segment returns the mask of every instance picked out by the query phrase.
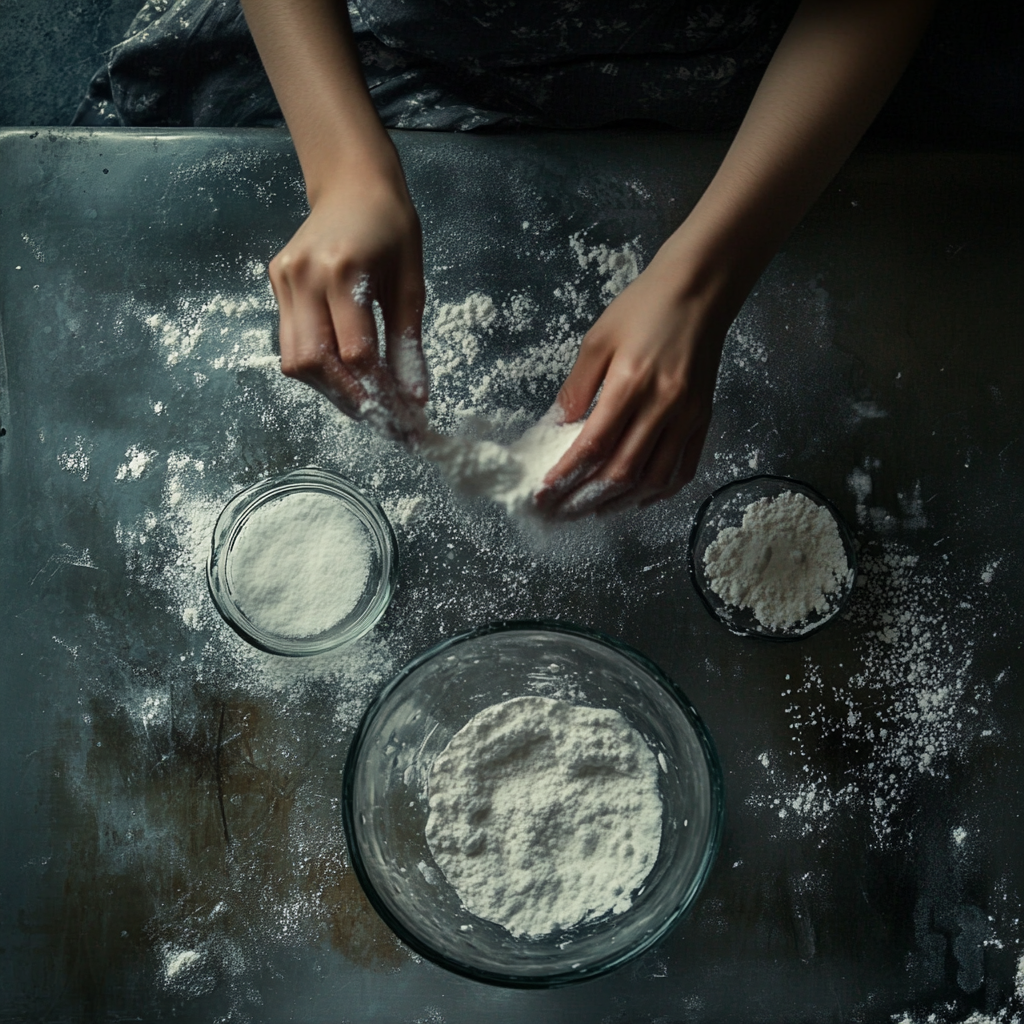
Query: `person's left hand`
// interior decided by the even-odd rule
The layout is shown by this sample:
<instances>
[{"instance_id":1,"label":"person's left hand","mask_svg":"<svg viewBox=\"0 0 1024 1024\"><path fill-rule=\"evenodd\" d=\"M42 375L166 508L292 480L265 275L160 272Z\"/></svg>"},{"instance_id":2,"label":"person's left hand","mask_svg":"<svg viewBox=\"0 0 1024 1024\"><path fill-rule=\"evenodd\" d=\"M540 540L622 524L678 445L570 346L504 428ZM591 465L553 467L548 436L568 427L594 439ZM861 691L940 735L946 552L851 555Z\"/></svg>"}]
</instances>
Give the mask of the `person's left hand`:
<instances>
[{"instance_id":1,"label":"person's left hand","mask_svg":"<svg viewBox=\"0 0 1024 1024\"><path fill-rule=\"evenodd\" d=\"M584 416L603 383L600 397L578 438L548 474L535 500L539 510L548 517L572 519L649 503L672 496L694 477L711 417L713 395L723 342L731 317L724 317L710 287L680 288L678 271L659 257L610 304L584 338L577 360L556 401L567 423Z\"/></svg>"}]
</instances>

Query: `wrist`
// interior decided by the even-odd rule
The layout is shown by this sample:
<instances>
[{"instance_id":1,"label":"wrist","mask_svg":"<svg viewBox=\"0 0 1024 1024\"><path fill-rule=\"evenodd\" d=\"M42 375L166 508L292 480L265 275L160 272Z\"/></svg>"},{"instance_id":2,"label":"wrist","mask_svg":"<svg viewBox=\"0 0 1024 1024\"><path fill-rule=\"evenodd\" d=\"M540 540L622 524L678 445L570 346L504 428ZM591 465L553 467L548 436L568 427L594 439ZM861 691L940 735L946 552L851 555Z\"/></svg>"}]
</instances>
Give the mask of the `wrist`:
<instances>
[{"instance_id":1,"label":"wrist","mask_svg":"<svg viewBox=\"0 0 1024 1024\"><path fill-rule=\"evenodd\" d=\"M396 150L387 133L378 122L375 131L372 125L367 131L339 130L332 134L331 141L306 150L297 145L306 186L307 199L312 208L320 199L340 188L351 191L353 187L360 189L375 189L382 186L391 190L407 194L404 173Z\"/></svg>"},{"instance_id":2,"label":"wrist","mask_svg":"<svg viewBox=\"0 0 1024 1024\"><path fill-rule=\"evenodd\" d=\"M649 269L660 277L679 302L694 310L708 322L726 330L775 252L778 242L757 215L747 217L735 205L718 211L705 204L699 204L685 221L664 243L652 261Z\"/></svg>"}]
</instances>

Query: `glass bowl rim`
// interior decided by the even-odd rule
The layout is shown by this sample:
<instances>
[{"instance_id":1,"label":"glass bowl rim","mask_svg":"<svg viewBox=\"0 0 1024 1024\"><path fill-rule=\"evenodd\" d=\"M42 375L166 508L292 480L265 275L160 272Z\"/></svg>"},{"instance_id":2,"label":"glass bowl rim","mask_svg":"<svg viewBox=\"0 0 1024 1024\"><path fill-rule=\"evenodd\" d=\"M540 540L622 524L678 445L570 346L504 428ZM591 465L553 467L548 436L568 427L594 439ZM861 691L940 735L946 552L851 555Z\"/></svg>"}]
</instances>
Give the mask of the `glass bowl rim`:
<instances>
[{"instance_id":1,"label":"glass bowl rim","mask_svg":"<svg viewBox=\"0 0 1024 1024\"><path fill-rule=\"evenodd\" d=\"M389 606L396 587L400 560L398 542L392 524L379 504L352 481L333 471L314 466L304 466L263 478L233 494L218 514L211 537L206 566L207 588L214 606L227 625L246 642L264 652L285 657L302 657L323 654L356 641L376 625ZM285 494L292 488L301 490L304 483L311 490L334 494L350 511L375 524L377 531L370 530L381 561L381 577L373 600L360 619L356 619L348 629L333 636L330 630L313 638L280 637L251 623L231 597L226 585L227 559L219 557L221 545L231 537L234 524L251 508L270 502L278 493Z\"/></svg>"},{"instance_id":2,"label":"glass bowl rim","mask_svg":"<svg viewBox=\"0 0 1024 1024\"><path fill-rule=\"evenodd\" d=\"M549 989L595 979L621 967L655 946L689 913L705 885L720 848L724 829L725 807L724 774L714 740L699 713L676 683L656 664L632 646L595 628L542 618L495 620L445 639L410 660L370 703L354 732L344 766L342 818L350 862L366 898L377 913L402 942L424 958L463 977L502 987L524 989ZM355 839L354 794L355 770L367 731L389 698L412 673L428 661L462 643L496 633L508 633L542 631L590 640L609 648L637 664L674 700L694 731L708 771L711 809L708 836L698 870L676 907L658 927L634 945L592 965L585 971L566 971L539 977L474 968L433 949L396 918L375 890Z\"/></svg>"},{"instance_id":3,"label":"glass bowl rim","mask_svg":"<svg viewBox=\"0 0 1024 1024\"><path fill-rule=\"evenodd\" d=\"M772 643L788 643L805 639L831 624L849 604L856 586L858 563L856 547L853 534L835 504L814 487L806 482L790 476L775 474L757 474L729 481L711 492L700 505L691 528L687 549L687 563L692 586L704 607L713 619L735 635L763 640ZM827 508L837 525L854 582L841 597L831 614L812 627L802 632L793 634L771 633L725 622L705 593L696 573L695 554L698 537L712 503L726 491L760 481L769 481L787 485L794 485L810 493L819 504Z\"/></svg>"}]
</instances>

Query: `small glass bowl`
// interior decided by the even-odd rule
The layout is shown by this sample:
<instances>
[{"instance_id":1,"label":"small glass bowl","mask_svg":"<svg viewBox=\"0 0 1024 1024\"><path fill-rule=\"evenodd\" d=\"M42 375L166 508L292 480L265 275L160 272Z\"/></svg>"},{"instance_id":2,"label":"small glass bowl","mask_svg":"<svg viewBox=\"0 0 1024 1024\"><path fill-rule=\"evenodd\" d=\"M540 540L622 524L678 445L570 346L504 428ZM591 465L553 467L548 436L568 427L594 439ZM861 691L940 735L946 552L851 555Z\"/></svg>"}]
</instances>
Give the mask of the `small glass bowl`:
<instances>
[{"instance_id":1,"label":"small glass bowl","mask_svg":"<svg viewBox=\"0 0 1024 1024\"><path fill-rule=\"evenodd\" d=\"M695 590L709 613L736 635L758 637L782 642L802 639L822 629L845 608L853 592L857 570L856 550L852 536L836 507L826 498L806 483L782 476L760 475L728 483L714 491L704 502L697 513L689 541L689 571ZM798 628L786 630L774 629L762 624L748 607L741 609L725 603L712 589L704 565L704 554L723 528L740 526L747 506L763 498L775 498L788 491L800 493L828 510L836 524L846 556L849 569L846 580L836 594L831 595L828 609L824 614L814 613Z\"/></svg>"},{"instance_id":2,"label":"small glass bowl","mask_svg":"<svg viewBox=\"0 0 1024 1024\"><path fill-rule=\"evenodd\" d=\"M226 622L249 643L269 653L288 656L305 656L323 653L360 638L378 622L390 602L396 584L398 565L397 542L390 523L380 506L339 475L319 468L306 467L264 480L236 494L223 509L215 526L207 569L207 579L213 603ZM267 630L251 620L238 605L232 592L230 567L234 546L252 515L268 503L284 496L309 492L322 493L336 498L365 528L370 548L370 567L363 593L349 614L326 631L303 637L283 636Z\"/></svg>"},{"instance_id":3,"label":"small glass bowl","mask_svg":"<svg viewBox=\"0 0 1024 1024\"><path fill-rule=\"evenodd\" d=\"M592 978L617 968L659 942L692 906L711 868L721 838L724 810L722 771L710 734L686 697L653 663L631 648L598 632L554 622L498 622L448 640L410 662L368 708L352 741L345 771L343 815L351 862L369 901L395 933L419 954L452 971L479 981L519 988L548 988ZM435 758L470 719L488 706L526 695L550 697L581 705L615 709L641 734L661 765L658 783L663 805L662 838L656 863L626 910L541 937L515 937L501 926L470 914L434 860L424 834L428 815L428 777Z\"/></svg>"}]
</instances>

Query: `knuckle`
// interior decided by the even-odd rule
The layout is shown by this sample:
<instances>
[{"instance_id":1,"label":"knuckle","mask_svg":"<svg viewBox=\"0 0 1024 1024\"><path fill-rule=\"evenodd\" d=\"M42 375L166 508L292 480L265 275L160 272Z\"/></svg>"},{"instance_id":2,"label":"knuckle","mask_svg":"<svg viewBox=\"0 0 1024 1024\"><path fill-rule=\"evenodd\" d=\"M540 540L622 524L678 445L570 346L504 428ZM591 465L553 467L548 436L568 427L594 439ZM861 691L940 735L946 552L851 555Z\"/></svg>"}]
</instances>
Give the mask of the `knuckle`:
<instances>
[{"instance_id":1,"label":"knuckle","mask_svg":"<svg viewBox=\"0 0 1024 1024\"><path fill-rule=\"evenodd\" d=\"M281 369L283 374L288 377L301 380L307 380L315 378L321 370L321 361L317 358L315 353L309 352L293 352L282 352L281 359Z\"/></svg>"},{"instance_id":2,"label":"knuckle","mask_svg":"<svg viewBox=\"0 0 1024 1024\"><path fill-rule=\"evenodd\" d=\"M365 373L375 368L378 362L378 354L372 346L363 341L355 342L349 341L339 345L339 356L343 364L357 374Z\"/></svg>"},{"instance_id":3,"label":"knuckle","mask_svg":"<svg viewBox=\"0 0 1024 1024\"><path fill-rule=\"evenodd\" d=\"M604 475L609 482L617 489L623 491L634 485L637 479L638 475L635 468L631 465L627 463L610 467Z\"/></svg>"}]
</instances>

